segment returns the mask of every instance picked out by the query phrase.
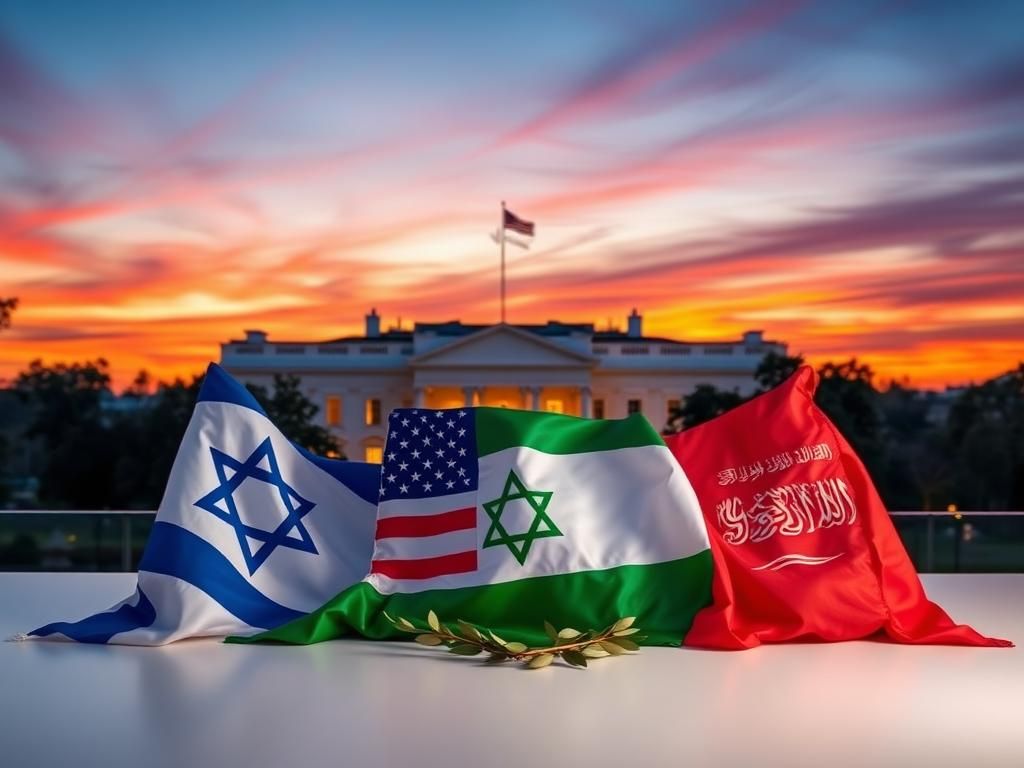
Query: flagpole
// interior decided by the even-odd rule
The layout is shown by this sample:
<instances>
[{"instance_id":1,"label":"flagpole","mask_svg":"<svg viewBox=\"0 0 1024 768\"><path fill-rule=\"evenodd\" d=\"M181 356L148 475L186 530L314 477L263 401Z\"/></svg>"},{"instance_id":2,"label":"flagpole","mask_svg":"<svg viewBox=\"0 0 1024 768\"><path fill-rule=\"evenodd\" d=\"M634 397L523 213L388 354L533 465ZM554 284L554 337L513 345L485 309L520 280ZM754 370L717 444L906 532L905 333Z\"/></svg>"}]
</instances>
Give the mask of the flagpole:
<instances>
[{"instance_id":1,"label":"flagpole","mask_svg":"<svg viewBox=\"0 0 1024 768\"><path fill-rule=\"evenodd\" d=\"M499 224L500 240L500 255L501 265L500 269L501 273L500 278L500 320L503 325L506 320L506 307L505 303L506 299L505 262L505 201L501 201L501 219Z\"/></svg>"}]
</instances>

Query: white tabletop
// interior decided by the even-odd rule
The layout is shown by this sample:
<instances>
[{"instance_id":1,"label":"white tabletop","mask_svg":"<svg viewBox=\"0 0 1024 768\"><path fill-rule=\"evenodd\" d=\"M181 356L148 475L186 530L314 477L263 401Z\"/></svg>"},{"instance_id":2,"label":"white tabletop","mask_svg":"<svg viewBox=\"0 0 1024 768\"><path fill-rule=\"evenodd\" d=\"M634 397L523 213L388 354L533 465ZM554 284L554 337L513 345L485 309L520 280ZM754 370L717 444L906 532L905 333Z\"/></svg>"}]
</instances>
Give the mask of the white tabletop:
<instances>
[{"instance_id":1,"label":"white tabletop","mask_svg":"<svg viewBox=\"0 0 1024 768\"><path fill-rule=\"evenodd\" d=\"M36 642L0 643L0 766L176 766L226 768L233 766L549 766L758 766L1024 766L1024 650L900 646L876 642L775 646L736 653L647 647L634 657L597 660L587 671L558 666L531 672L509 665L492 667L410 644L337 641L309 647L227 646L214 641L188 641L157 649ZM133 574L0 574L0 634L4 637L53 620L74 619L108 606L132 592ZM928 593L958 618L989 634L1024 642L1024 575L926 575Z\"/></svg>"}]
</instances>

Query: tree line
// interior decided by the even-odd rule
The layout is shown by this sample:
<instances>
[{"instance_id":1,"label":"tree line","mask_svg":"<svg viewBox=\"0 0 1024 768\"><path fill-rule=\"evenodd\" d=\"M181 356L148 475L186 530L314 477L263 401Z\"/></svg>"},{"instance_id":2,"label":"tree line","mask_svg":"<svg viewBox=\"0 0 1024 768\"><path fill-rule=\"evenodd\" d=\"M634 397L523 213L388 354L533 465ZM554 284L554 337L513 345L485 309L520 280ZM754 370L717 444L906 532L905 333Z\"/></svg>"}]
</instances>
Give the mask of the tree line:
<instances>
[{"instance_id":1,"label":"tree line","mask_svg":"<svg viewBox=\"0 0 1024 768\"><path fill-rule=\"evenodd\" d=\"M190 419L204 376L158 383L152 395L149 375L142 371L118 399L113 393L108 362L102 358L82 363L45 365L37 359L16 377L10 388L0 393L0 448L0 467L8 468L8 486L11 467L39 478L38 503L43 508L92 509L155 509L159 504L175 456ZM288 438L318 454L340 456L340 448L334 436L313 421L319 409L302 393L298 376L276 374L273 389L246 385L270 418ZM0 502L11 493L0 475Z\"/></svg>"},{"instance_id":2,"label":"tree line","mask_svg":"<svg viewBox=\"0 0 1024 768\"><path fill-rule=\"evenodd\" d=\"M935 392L914 389L894 381L881 388L871 367L854 359L839 363L828 362L819 367L820 382L815 400L863 460L889 509L941 510L954 503L961 510L1024 510L1024 361L1012 371L956 392L952 397ZM696 426L750 399L709 385L701 385L683 398L681 407L671 414L665 430L672 432ZM758 389L751 398L781 383L805 362L802 357L768 354L754 374Z\"/></svg>"}]
</instances>

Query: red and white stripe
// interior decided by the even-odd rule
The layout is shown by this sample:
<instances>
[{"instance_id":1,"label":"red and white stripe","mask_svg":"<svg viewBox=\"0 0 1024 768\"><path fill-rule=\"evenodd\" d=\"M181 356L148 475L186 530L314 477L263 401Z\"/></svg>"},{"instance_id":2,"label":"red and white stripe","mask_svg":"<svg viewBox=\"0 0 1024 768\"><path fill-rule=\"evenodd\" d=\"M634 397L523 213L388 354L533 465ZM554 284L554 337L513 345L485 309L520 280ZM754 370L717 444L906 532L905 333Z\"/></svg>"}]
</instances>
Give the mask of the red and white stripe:
<instances>
[{"instance_id":1,"label":"red and white stripe","mask_svg":"<svg viewBox=\"0 0 1024 768\"><path fill-rule=\"evenodd\" d=\"M534 222L528 221L520 218L510 211L506 209L504 210L503 225L504 229L509 229L524 235L533 237L535 233L535 227Z\"/></svg>"},{"instance_id":2,"label":"red and white stripe","mask_svg":"<svg viewBox=\"0 0 1024 768\"><path fill-rule=\"evenodd\" d=\"M477 496L476 491L426 499L406 500L399 499L382 502L379 506L371 573L395 580L419 580L476 571L478 567L477 548Z\"/></svg>"}]
</instances>

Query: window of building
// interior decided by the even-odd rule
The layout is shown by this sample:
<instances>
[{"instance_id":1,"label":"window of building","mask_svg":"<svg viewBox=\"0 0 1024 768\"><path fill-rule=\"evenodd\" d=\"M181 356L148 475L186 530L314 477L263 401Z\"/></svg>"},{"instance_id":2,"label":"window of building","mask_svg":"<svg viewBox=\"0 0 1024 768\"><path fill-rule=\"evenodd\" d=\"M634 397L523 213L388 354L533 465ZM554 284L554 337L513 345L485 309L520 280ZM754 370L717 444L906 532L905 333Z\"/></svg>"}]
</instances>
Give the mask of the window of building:
<instances>
[{"instance_id":1,"label":"window of building","mask_svg":"<svg viewBox=\"0 0 1024 768\"><path fill-rule=\"evenodd\" d=\"M629 399L627 402L627 414L633 414L640 413L642 409L642 401L639 399Z\"/></svg>"},{"instance_id":2,"label":"window of building","mask_svg":"<svg viewBox=\"0 0 1024 768\"><path fill-rule=\"evenodd\" d=\"M380 399L367 399L365 402L365 423L372 426L381 424L381 403Z\"/></svg>"},{"instance_id":3,"label":"window of building","mask_svg":"<svg viewBox=\"0 0 1024 768\"><path fill-rule=\"evenodd\" d=\"M364 461L370 463L378 464L382 463L383 457L383 446L371 445L365 446Z\"/></svg>"},{"instance_id":4,"label":"window of building","mask_svg":"<svg viewBox=\"0 0 1024 768\"><path fill-rule=\"evenodd\" d=\"M601 419L605 418L605 403L604 399L594 399L592 405L592 410L593 418L597 419Z\"/></svg>"},{"instance_id":5,"label":"window of building","mask_svg":"<svg viewBox=\"0 0 1024 768\"><path fill-rule=\"evenodd\" d=\"M680 409L681 405L681 400L677 399L669 399L667 402L667 417L670 418Z\"/></svg>"},{"instance_id":6,"label":"window of building","mask_svg":"<svg viewBox=\"0 0 1024 768\"><path fill-rule=\"evenodd\" d=\"M336 427L342 425L342 401L340 396L336 395L327 395L325 405L325 412L326 422L328 426Z\"/></svg>"},{"instance_id":7,"label":"window of building","mask_svg":"<svg viewBox=\"0 0 1024 768\"><path fill-rule=\"evenodd\" d=\"M564 402L560 399L546 399L545 401L544 410L552 413L564 413Z\"/></svg>"}]
</instances>

